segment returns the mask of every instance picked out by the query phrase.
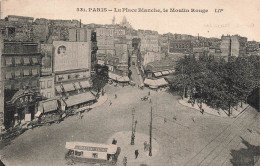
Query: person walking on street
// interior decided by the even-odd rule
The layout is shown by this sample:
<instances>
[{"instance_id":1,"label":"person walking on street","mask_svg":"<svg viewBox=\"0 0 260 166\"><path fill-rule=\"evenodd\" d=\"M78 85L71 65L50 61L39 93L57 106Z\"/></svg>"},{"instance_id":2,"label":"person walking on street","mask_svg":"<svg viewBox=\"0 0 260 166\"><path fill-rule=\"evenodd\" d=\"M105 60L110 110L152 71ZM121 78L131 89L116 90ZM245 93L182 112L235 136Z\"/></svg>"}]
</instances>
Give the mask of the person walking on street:
<instances>
[{"instance_id":1,"label":"person walking on street","mask_svg":"<svg viewBox=\"0 0 260 166\"><path fill-rule=\"evenodd\" d=\"M147 142L145 140L144 145L144 151L147 151Z\"/></svg>"},{"instance_id":2,"label":"person walking on street","mask_svg":"<svg viewBox=\"0 0 260 166\"><path fill-rule=\"evenodd\" d=\"M148 96L150 96L150 90L148 93Z\"/></svg>"},{"instance_id":3,"label":"person walking on street","mask_svg":"<svg viewBox=\"0 0 260 166\"><path fill-rule=\"evenodd\" d=\"M139 154L138 150L135 150L135 158L136 160Z\"/></svg>"},{"instance_id":4,"label":"person walking on street","mask_svg":"<svg viewBox=\"0 0 260 166\"><path fill-rule=\"evenodd\" d=\"M79 115L78 119L82 119L82 117L81 112L78 113Z\"/></svg>"},{"instance_id":5,"label":"person walking on street","mask_svg":"<svg viewBox=\"0 0 260 166\"><path fill-rule=\"evenodd\" d=\"M109 104L110 107L112 105L112 101L110 99Z\"/></svg>"},{"instance_id":6,"label":"person walking on street","mask_svg":"<svg viewBox=\"0 0 260 166\"><path fill-rule=\"evenodd\" d=\"M127 157L124 157L123 160L123 166L126 166L127 164Z\"/></svg>"},{"instance_id":7,"label":"person walking on street","mask_svg":"<svg viewBox=\"0 0 260 166\"><path fill-rule=\"evenodd\" d=\"M117 99L117 94L115 94L115 99Z\"/></svg>"}]
</instances>

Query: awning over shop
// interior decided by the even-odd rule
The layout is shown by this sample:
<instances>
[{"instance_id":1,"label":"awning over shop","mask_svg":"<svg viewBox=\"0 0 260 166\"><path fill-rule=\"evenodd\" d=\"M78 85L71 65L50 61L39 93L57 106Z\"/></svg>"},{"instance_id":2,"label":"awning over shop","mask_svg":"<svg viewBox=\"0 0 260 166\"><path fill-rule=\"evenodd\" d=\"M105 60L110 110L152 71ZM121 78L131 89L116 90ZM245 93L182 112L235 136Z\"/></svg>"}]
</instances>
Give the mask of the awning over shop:
<instances>
[{"instance_id":1,"label":"awning over shop","mask_svg":"<svg viewBox=\"0 0 260 166\"><path fill-rule=\"evenodd\" d=\"M55 88L58 93L62 92L62 90L60 86L61 85L57 85L56 87L55 85Z\"/></svg>"},{"instance_id":2,"label":"awning over shop","mask_svg":"<svg viewBox=\"0 0 260 166\"><path fill-rule=\"evenodd\" d=\"M57 110L57 105L58 107L57 102L57 100L51 100L47 101L43 101L41 102L42 104L43 109L43 113L45 113Z\"/></svg>"},{"instance_id":3,"label":"awning over shop","mask_svg":"<svg viewBox=\"0 0 260 166\"><path fill-rule=\"evenodd\" d=\"M63 86L64 90L68 92L71 91L75 90L74 86L72 86L74 85L70 83L68 84L63 84Z\"/></svg>"},{"instance_id":4,"label":"awning over shop","mask_svg":"<svg viewBox=\"0 0 260 166\"><path fill-rule=\"evenodd\" d=\"M80 89L80 87L79 82L75 82L74 84L76 89Z\"/></svg>"},{"instance_id":5,"label":"awning over shop","mask_svg":"<svg viewBox=\"0 0 260 166\"><path fill-rule=\"evenodd\" d=\"M122 77L118 75L111 72L108 73L109 78L110 78L114 80L118 80L120 78L118 77Z\"/></svg>"},{"instance_id":6,"label":"awning over shop","mask_svg":"<svg viewBox=\"0 0 260 166\"><path fill-rule=\"evenodd\" d=\"M153 74L157 77L162 76L162 73L160 72L156 72Z\"/></svg>"},{"instance_id":7,"label":"awning over shop","mask_svg":"<svg viewBox=\"0 0 260 166\"><path fill-rule=\"evenodd\" d=\"M120 82L129 82L131 80L126 76L122 77L121 77L117 80Z\"/></svg>"},{"instance_id":8,"label":"awning over shop","mask_svg":"<svg viewBox=\"0 0 260 166\"><path fill-rule=\"evenodd\" d=\"M86 102L95 100L95 96L89 92L85 93L83 93L76 95L72 96L68 96L70 97L65 101L67 105L67 107L69 107L79 104L84 103Z\"/></svg>"},{"instance_id":9,"label":"awning over shop","mask_svg":"<svg viewBox=\"0 0 260 166\"><path fill-rule=\"evenodd\" d=\"M168 82L163 78L159 79L157 79L156 82L158 86L163 86L168 84Z\"/></svg>"},{"instance_id":10,"label":"awning over shop","mask_svg":"<svg viewBox=\"0 0 260 166\"><path fill-rule=\"evenodd\" d=\"M156 80L146 79L144 80L144 84L145 84L152 88L157 88L158 86L155 81Z\"/></svg>"},{"instance_id":11,"label":"awning over shop","mask_svg":"<svg viewBox=\"0 0 260 166\"><path fill-rule=\"evenodd\" d=\"M122 76L115 74L111 72L108 73L109 78L110 78L117 81L122 82L128 82L131 80L126 76Z\"/></svg>"},{"instance_id":12,"label":"awning over shop","mask_svg":"<svg viewBox=\"0 0 260 166\"><path fill-rule=\"evenodd\" d=\"M89 81L84 81L80 82L80 83L82 87L83 88L87 88L91 87L91 85Z\"/></svg>"},{"instance_id":13,"label":"awning over shop","mask_svg":"<svg viewBox=\"0 0 260 166\"><path fill-rule=\"evenodd\" d=\"M167 85L168 83L164 78L160 78L160 79L153 80L149 79L145 79L144 84L148 85L150 88L157 88L161 86Z\"/></svg>"},{"instance_id":14,"label":"awning over shop","mask_svg":"<svg viewBox=\"0 0 260 166\"><path fill-rule=\"evenodd\" d=\"M24 63L25 65L30 64L29 58L25 58L27 57L23 58Z\"/></svg>"},{"instance_id":15,"label":"awning over shop","mask_svg":"<svg viewBox=\"0 0 260 166\"><path fill-rule=\"evenodd\" d=\"M164 75L168 75L169 73L169 71L162 71L163 76Z\"/></svg>"}]
</instances>

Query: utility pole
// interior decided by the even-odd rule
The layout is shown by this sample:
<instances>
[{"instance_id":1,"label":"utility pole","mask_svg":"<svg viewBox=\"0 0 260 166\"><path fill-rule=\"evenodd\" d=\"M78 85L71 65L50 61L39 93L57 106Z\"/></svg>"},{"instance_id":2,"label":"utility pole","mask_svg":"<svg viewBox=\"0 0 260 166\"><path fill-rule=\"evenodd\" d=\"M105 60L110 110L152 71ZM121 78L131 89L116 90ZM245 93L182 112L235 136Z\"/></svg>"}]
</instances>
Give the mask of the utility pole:
<instances>
[{"instance_id":1,"label":"utility pole","mask_svg":"<svg viewBox=\"0 0 260 166\"><path fill-rule=\"evenodd\" d=\"M151 108L151 115L150 128L150 141L149 152L149 156L152 156L152 106Z\"/></svg>"},{"instance_id":2,"label":"utility pole","mask_svg":"<svg viewBox=\"0 0 260 166\"><path fill-rule=\"evenodd\" d=\"M133 107L132 112L132 130L131 141L131 145L134 145L135 133L135 132L137 121L134 121L135 110Z\"/></svg>"}]
</instances>

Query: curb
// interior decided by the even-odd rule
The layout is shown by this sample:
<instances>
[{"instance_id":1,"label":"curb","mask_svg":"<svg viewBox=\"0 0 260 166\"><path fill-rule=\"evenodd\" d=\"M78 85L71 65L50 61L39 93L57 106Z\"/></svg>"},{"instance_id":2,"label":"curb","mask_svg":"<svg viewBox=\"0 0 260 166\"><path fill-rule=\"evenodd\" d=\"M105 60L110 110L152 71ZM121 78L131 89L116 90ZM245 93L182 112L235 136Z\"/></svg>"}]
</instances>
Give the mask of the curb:
<instances>
[{"instance_id":1,"label":"curb","mask_svg":"<svg viewBox=\"0 0 260 166\"><path fill-rule=\"evenodd\" d=\"M248 109L249 105L247 106L242 110L235 116L230 117L232 116L228 117L230 116L221 116L217 115L204 111L204 113L214 116L220 117L223 118L236 118L243 112L247 109ZM186 107L193 109L197 111L201 111L191 106L185 105L180 102L180 100L178 100L178 103Z\"/></svg>"}]
</instances>

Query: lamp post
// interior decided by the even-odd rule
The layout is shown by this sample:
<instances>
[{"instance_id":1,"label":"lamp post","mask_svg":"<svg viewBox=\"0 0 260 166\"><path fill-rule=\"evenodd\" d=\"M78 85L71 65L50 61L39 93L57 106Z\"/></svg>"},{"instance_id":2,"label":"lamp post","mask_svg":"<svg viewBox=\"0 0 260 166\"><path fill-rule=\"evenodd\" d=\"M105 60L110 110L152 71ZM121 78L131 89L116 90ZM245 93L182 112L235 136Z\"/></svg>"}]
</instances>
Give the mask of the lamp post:
<instances>
[{"instance_id":1,"label":"lamp post","mask_svg":"<svg viewBox=\"0 0 260 166\"><path fill-rule=\"evenodd\" d=\"M137 122L138 121L134 121L135 110L133 107L132 112L132 130L131 141L131 145L134 145L135 134L135 130ZM134 124L135 122L135 126L134 128Z\"/></svg>"},{"instance_id":2,"label":"lamp post","mask_svg":"<svg viewBox=\"0 0 260 166\"><path fill-rule=\"evenodd\" d=\"M151 114L150 127L150 141L149 152L149 156L152 156L152 106L151 108Z\"/></svg>"}]
</instances>

